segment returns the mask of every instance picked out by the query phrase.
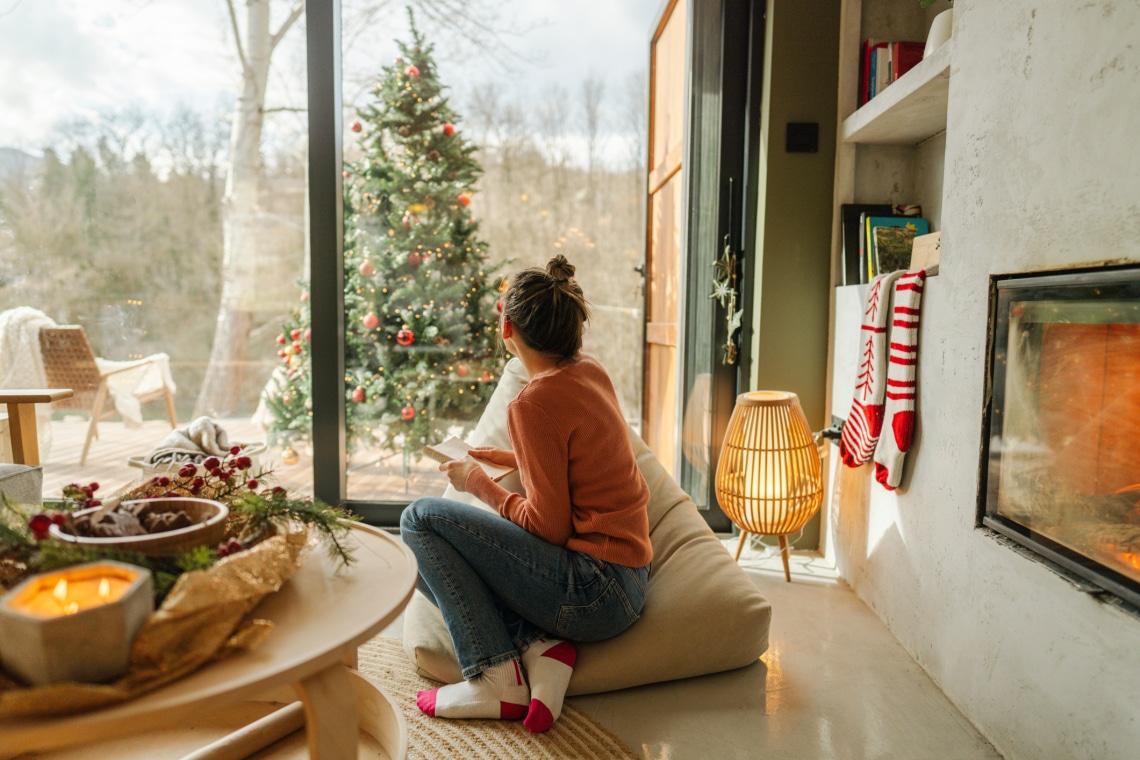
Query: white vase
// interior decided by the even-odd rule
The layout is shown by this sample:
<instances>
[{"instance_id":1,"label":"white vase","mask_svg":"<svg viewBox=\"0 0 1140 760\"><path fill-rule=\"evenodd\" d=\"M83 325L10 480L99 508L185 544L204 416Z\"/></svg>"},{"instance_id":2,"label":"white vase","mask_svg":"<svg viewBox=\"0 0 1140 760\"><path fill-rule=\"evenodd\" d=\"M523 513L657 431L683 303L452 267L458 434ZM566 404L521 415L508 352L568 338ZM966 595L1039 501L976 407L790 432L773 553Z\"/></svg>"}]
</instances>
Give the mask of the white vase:
<instances>
[{"instance_id":1,"label":"white vase","mask_svg":"<svg viewBox=\"0 0 1140 760\"><path fill-rule=\"evenodd\" d=\"M949 40L952 34L953 14L953 7L938 14L933 20L927 39L924 51L924 58L929 56L944 43Z\"/></svg>"}]
</instances>

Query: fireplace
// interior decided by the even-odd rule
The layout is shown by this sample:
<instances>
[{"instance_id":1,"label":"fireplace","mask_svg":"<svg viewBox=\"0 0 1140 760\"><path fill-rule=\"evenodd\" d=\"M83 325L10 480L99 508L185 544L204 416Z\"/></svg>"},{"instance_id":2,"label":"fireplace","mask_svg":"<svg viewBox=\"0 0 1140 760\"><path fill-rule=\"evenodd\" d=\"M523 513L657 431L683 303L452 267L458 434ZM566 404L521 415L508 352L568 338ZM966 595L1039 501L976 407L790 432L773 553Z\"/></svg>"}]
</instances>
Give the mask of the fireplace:
<instances>
[{"instance_id":1,"label":"fireplace","mask_svg":"<svg viewBox=\"0 0 1140 760\"><path fill-rule=\"evenodd\" d=\"M986 418L984 427L979 512L981 523L1134 605L1140 606L1140 267L993 278L992 287Z\"/></svg>"}]
</instances>

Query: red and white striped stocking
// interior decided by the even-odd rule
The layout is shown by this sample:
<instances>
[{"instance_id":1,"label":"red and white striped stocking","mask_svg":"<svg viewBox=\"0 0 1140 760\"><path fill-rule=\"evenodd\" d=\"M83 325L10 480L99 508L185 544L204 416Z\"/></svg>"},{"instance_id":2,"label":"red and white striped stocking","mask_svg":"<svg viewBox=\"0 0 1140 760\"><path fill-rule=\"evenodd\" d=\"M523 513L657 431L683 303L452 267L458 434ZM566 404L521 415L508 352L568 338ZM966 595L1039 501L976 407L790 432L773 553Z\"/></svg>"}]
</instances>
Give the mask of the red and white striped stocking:
<instances>
[{"instance_id":1,"label":"red and white striped stocking","mask_svg":"<svg viewBox=\"0 0 1140 760\"><path fill-rule=\"evenodd\" d=\"M843 462L850 467L858 467L871 459L883 422L884 409L883 404L886 376L886 325L891 285L902 273L897 271L875 277L869 286L860 333L860 356L853 403L847 420L842 429L840 451Z\"/></svg>"},{"instance_id":2,"label":"red and white striped stocking","mask_svg":"<svg viewBox=\"0 0 1140 760\"><path fill-rule=\"evenodd\" d=\"M874 453L876 480L890 491L896 489L901 482L903 463L913 441L915 424L916 372L921 301L926 275L923 270L905 272L895 284L885 409L885 420L889 425L892 434L882 434Z\"/></svg>"}]
</instances>

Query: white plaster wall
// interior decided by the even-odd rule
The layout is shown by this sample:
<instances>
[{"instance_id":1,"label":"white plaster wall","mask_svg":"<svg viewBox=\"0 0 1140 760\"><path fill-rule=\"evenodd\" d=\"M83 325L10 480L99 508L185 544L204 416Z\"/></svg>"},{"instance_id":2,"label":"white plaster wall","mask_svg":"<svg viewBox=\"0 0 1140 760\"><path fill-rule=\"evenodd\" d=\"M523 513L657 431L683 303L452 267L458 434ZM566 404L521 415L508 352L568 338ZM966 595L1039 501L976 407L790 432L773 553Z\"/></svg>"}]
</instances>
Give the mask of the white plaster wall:
<instances>
[{"instance_id":1,"label":"white plaster wall","mask_svg":"<svg viewBox=\"0 0 1140 760\"><path fill-rule=\"evenodd\" d=\"M946 140L940 275L927 281L920 336L919 427L902 492L889 493L873 482L868 468L835 471L830 528L841 573L953 701L1008 759L1140 757L1140 619L1087 595L1045 567L1010 550L975 526L989 275L1110 260L1140 261L1140 6L1136 0L960 0L955 3L955 45Z\"/></svg>"}]
</instances>

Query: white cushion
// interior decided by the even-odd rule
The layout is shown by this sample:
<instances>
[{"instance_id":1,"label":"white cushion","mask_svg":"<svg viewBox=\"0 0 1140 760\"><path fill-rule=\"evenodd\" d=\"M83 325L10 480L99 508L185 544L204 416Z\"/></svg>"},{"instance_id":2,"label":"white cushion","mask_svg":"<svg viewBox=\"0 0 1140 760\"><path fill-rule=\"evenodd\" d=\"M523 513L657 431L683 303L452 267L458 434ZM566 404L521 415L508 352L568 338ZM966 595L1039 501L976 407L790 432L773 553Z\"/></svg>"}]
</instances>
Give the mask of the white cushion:
<instances>
[{"instance_id":1,"label":"white cushion","mask_svg":"<svg viewBox=\"0 0 1140 760\"><path fill-rule=\"evenodd\" d=\"M40 466L31 466L19 464L3 463L0 466L0 495L12 504L33 508L37 512L42 506L42 470Z\"/></svg>"},{"instance_id":2,"label":"white cushion","mask_svg":"<svg viewBox=\"0 0 1140 760\"><path fill-rule=\"evenodd\" d=\"M650 537L655 555L642 617L624 633L606 641L577 644L579 657L567 692L572 695L600 692L722 671L749 665L767 650L771 607L715 537L687 495L667 473L647 446L631 429L630 437L640 470L650 489L649 514ZM463 680L449 635L438 609L417 591L405 612L403 647L421 675L451 684ZM506 406L528 380L520 361L512 359L468 443L510 448L506 425ZM443 496L491 510L473 496L448 488ZM521 484L516 473L501 482L509 490L521 492Z\"/></svg>"}]
</instances>

